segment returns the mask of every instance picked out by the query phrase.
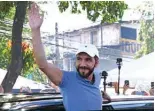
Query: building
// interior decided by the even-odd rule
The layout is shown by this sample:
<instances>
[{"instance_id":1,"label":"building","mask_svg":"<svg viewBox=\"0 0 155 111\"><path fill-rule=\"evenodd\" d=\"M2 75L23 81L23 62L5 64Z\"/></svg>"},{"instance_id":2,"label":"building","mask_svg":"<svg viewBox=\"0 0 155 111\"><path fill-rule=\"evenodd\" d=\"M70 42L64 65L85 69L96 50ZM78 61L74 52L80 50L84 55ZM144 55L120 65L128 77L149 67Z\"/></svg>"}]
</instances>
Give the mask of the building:
<instances>
[{"instance_id":1,"label":"building","mask_svg":"<svg viewBox=\"0 0 155 111\"><path fill-rule=\"evenodd\" d=\"M98 69L101 71L101 70L105 70L107 71L117 67L116 63L116 59L119 58L123 58L123 62L128 62L133 60L136 53L140 48L141 46L137 41L140 25L138 22L122 21L118 23L108 24L99 24L101 23L92 24L91 26L76 30L60 33L58 34L56 39L58 40L57 46L59 47L60 56L61 60L60 64L62 65L63 64L62 68L65 70L74 70L74 61L76 49L77 49L79 44L84 43L92 44L96 45L99 50L100 58L100 65Z\"/></svg>"}]
</instances>

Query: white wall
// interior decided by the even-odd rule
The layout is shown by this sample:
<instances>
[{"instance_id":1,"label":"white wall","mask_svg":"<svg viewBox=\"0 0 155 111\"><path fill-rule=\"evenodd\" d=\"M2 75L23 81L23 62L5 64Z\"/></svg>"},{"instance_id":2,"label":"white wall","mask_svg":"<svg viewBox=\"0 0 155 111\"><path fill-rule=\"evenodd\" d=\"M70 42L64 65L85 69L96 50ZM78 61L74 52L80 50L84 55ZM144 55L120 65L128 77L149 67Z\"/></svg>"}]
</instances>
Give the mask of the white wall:
<instances>
[{"instance_id":1,"label":"white wall","mask_svg":"<svg viewBox=\"0 0 155 111\"><path fill-rule=\"evenodd\" d=\"M102 26L102 31L103 41L103 45L115 45L119 44L120 32L120 25L118 24L112 24L110 25ZM98 31L98 37L99 35L98 39L99 37L98 44L100 47L101 43L101 30Z\"/></svg>"}]
</instances>

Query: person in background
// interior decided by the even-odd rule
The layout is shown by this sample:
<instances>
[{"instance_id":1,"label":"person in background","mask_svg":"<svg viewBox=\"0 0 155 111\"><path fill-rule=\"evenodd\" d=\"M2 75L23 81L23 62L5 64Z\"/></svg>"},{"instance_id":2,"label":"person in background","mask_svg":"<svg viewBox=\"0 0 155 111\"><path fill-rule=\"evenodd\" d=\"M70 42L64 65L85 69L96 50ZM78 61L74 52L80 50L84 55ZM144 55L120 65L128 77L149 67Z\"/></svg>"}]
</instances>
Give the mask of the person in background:
<instances>
[{"instance_id":1,"label":"person in background","mask_svg":"<svg viewBox=\"0 0 155 111\"><path fill-rule=\"evenodd\" d=\"M112 86L114 86L115 93L118 94L118 82L112 82Z\"/></svg>"},{"instance_id":2,"label":"person in background","mask_svg":"<svg viewBox=\"0 0 155 111\"><path fill-rule=\"evenodd\" d=\"M134 91L130 94L133 95L141 95L148 96L149 94L145 91Z\"/></svg>"},{"instance_id":3,"label":"person in background","mask_svg":"<svg viewBox=\"0 0 155 111\"><path fill-rule=\"evenodd\" d=\"M124 84L123 87L123 92L122 90L121 94L126 95L127 95L127 92L129 88L130 88L128 84ZM114 86L115 92L117 95L118 93L118 82L113 82L112 85Z\"/></svg>"},{"instance_id":4,"label":"person in background","mask_svg":"<svg viewBox=\"0 0 155 111\"><path fill-rule=\"evenodd\" d=\"M151 82L151 87L149 91L149 94L152 96L154 96L154 82Z\"/></svg>"},{"instance_id":5,"label":"person in background","mask_svg":"<svg viewBox=\"0 0 155 111\"><path fill-rule=\"evenodd\" d=\"M22 86L20 89L20 93L31 93L31 91L30 87L26 87Z\"/></svg>"},{"instance_id":6,"label":"person in background","mask_svg":"<svg viewBox=\"0 0 155 111\"><path fill-rule=\"evenodd\" d=\"M123 89L123 95L126 95L126 91L129 89L129 85L124 84Z\"/></svg>"},{"instance_id":7,"label":"person in background","mask_svg":"<svg viewBox=\"0 0 155 111\"><path fill-rule=\"evenodd\" d=\"M137 84L135 88L134 87L134 91L131 92L131 95L141 95L148 96L149 95L147 91L146 92L146 88L145 85L141 84ZM123 94L125 95L127 90L129 89L129 86L125 84L124 83L123 90Z\"/></svg>"},{"instance_id":8,"label":"person in background","mask_svg":"<svg viewBox=\"0 0 155 111\"><path fill-rule=\"evenodd\" d=\"M154 96L154 89L151 88L149 91L150 96Z\"/></svg>"},{"instance_id":9,"label":"person in background","mask_svg":"<svg viewBox=\"0 0 155 111\"><path fill-rule=\"evenodd\" d=\"M142 83L137 84L139 83L136 84L135 91L132 92L131 95L141 95L148 96L149 94L146 87L145 83L140 82Z\"/></svg>"},{"instance_id":10,"label":"person in background","mask_svg":"<svg viewBox=\"0 0 155 111\"><path fill-rule=\"evenodd\" d=\"M4 93L4 90L1 84L0 86L0 93Z\"/></svg>"}]
</instances>

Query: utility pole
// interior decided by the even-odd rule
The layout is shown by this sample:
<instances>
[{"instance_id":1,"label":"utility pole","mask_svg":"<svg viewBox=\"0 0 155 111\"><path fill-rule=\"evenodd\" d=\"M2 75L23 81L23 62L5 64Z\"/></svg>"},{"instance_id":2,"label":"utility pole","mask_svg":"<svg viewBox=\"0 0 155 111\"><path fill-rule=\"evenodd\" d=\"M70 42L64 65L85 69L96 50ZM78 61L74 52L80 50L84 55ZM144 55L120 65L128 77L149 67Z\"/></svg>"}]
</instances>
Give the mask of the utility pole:
<instances>
[{"instance_id":1,"label":"utility pole","mask_svg":"<svg viewBox=\"0 0 155 111\"><path fill-rule=\"evenodd\" d=\"M103 45L103 32L102 25L102 21L100 25L101 29L101 48Z\"/></svg>"},{"instance_id":2,"label":"utility pole","mask_svg":"<svg viewBox=\"0 0 155 111\"><path fill-rule=\"evenodd\" d=\"M56 52L56 61L55 62L56 66L59 66L60 55L59 50L58 35L58 23L56 21L55 26L55 37L56 49L55 54Z\"/></svg>"},{"instance_id":3,"label":"utility pole","mask_svg":"<svg viewBox=\"0 0 155 111\"><path fill-rule=\"evenodd\" d=\"M64 49L64 45L65 47L64 40L65 36L64 35L64 30L63 33L63 51Z\"/></svg>"}]
</instances>

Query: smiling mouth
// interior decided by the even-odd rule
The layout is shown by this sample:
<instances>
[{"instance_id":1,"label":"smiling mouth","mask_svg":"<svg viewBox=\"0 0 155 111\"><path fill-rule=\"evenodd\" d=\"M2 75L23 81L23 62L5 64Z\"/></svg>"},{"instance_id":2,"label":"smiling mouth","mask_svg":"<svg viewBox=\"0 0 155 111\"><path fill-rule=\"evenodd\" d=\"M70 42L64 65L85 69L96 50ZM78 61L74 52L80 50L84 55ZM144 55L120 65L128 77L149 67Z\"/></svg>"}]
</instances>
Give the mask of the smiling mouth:
<instances>
[{"instance_id":1,"label":"smiling mouth","mask_svg":"<svg viewBox=\"0 0 155 111\"><path fill-rule=\"evenodd\" d=\"M84 71L89 69L86 69L80 68L80 70L84 70Z\"/></svg>"}]
</instances>

